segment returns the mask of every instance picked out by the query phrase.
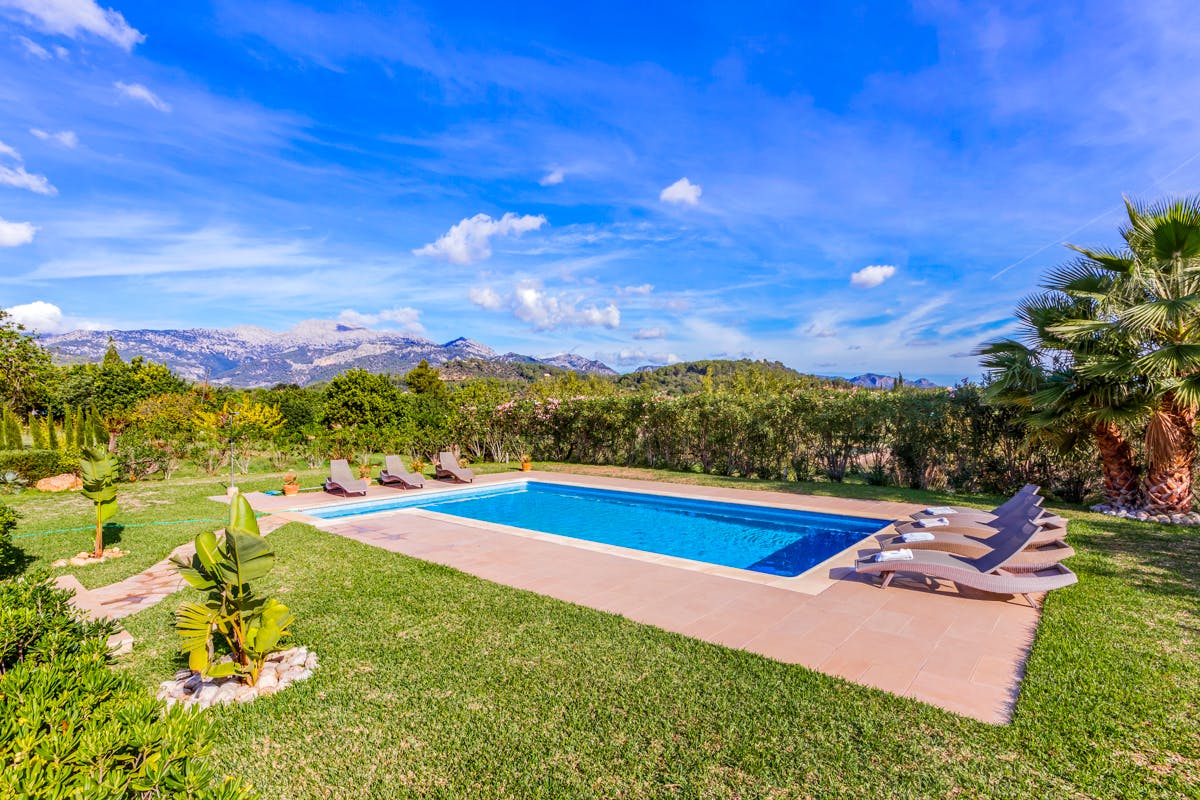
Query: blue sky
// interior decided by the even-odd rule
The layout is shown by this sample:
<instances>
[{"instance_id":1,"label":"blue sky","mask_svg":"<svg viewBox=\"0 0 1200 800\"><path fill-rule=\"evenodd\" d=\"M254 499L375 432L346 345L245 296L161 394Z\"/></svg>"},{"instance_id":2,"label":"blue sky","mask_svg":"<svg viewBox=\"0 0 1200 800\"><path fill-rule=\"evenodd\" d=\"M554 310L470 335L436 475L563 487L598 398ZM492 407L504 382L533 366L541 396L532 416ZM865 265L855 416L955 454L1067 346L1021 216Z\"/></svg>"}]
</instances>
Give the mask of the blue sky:
<instances>
[{"instance_id":1,"label":"blue sky","mask_svg":"<svg viewBox=\"0 0 1200 800\"><path fill-rule=\"evenodd\" d=\"M1145 199L1197 192L1200 172L1200 20L1184 2L876 3L470 3L445 4L107 0L0 0L0 305L47 333L79 327L221 327L250 323L281 330L310 317L409 331L440 341L466 335L496 348L540 355L572 351L627 369L645 363L719 356L772 358L809 372L850 375L869 370L946 380L979 374L972 348L1011 327L1011 308L1047 268L1067 259L1061 242L1114 243L1123 194Z\"/></svg>"}]
</instances>

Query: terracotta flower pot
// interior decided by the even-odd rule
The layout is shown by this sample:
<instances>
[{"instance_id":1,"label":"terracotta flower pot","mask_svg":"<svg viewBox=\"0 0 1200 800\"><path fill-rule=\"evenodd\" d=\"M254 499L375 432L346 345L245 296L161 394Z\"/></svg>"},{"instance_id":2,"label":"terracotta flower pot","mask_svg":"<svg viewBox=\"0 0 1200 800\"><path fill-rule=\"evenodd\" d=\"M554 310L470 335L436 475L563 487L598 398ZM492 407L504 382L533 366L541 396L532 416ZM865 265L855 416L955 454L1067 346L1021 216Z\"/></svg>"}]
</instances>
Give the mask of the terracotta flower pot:
<instances>
[{"instance_id":1,"label":"terracotta flower pot","mask_svg":"<svg viewBox=\"0 0 1200 800\"><path fill-rule=\"evenodd\" d=\"M522 461L520 466L522 471L531 471L532 467L532 463L529 461Z\"/></svg>"},{"instance_id":2,"label":"terracotta flower pot","mask_svg":"<svg viewBox=\"0 0 1200 800\"><path fill-rule=\"evenodd\" d=\"M299 484L283 484L283 494L288 496L297 494L299 490Z\"/></svg>"}]
</instances>

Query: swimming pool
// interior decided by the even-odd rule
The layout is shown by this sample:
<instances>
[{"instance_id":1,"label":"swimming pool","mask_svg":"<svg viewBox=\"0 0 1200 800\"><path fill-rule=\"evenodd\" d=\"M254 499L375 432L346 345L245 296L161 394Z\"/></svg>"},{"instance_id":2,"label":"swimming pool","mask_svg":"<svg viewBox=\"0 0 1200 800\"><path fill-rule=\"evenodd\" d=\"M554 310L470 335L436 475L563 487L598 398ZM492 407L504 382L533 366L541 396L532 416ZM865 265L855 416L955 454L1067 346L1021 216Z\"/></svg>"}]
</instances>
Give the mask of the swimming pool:
<instances>
[{"instance_id":1,"label":"swimming pool","mask_svg":"<svg viewBox=\"0 0 1200 800\"><path fill-rule=\"evenodd\" d=\"M791 577L801 573L886 526L885 520L824 514L744 504L691 499L670 496L531 481L427 495L412 495L381 500L338 504L303 510L305 514L324 519L335 519L409 508L419 508L444 514L775 575Z\"/></svg>"}]
</instances>

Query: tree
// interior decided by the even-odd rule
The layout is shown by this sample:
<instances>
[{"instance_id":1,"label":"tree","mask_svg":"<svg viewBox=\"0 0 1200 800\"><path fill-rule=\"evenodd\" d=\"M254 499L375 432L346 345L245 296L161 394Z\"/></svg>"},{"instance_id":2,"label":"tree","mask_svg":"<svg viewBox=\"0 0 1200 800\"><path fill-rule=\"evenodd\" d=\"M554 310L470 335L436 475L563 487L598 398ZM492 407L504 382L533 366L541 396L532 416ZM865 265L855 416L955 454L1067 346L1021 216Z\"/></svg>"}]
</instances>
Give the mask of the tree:
<instances>
[{"instance_id":1,"label":"tree","mask_svg":"<svg viewBox=\"0 0 1200 800\"><path fill-rule=\"evenodd\" d=\"M243 395L240 401L228 400L218 410L202 410L195 412L195 424L199 430L218 438L227 444L230 463L230 487L236 487L234 458L238 444L252 437L272 435L282 427L284 420L276 408L253 402L248 395Z\"/></svg>"},{"instance_id":2,"label":"tree","mask_svg":"<svg viewBox=\"0 0 1200 800\"><path fill-rule=\"evenodd\" d=\"M33 335L27 332L24 326L14 321L9 313L0 308L0 400L8 404L18 413L26 413L39 405L43 405L47 395L47 386L55 380L55 373L49 353L39 345Z\"/></svg>"},{"instance_id":3,"label":"tree","mask_svg":"<svg viewBox=\"0 0 1200 800\"><path fill-rule=\"evenodd\" d=\"M326 388L324 400L323 419L330 427L345 428L368 427L380 428L388 424L396 414L401 393L386 375L374 374L362 369L350 369L334 377Z\"/></svg>"},{"instance_id":4,"label":"tree","mask_svg":"<svg viewBox=\"0 0 1200 800\"><path fill-rule=\"evenodd\" d=\"M1146 396L1135 383L1085 373L1081 366L1098 357L1132 356L1127 340L1100 328L1089 335L1066 338L1055 331L1064 320L1095 319L1099 311L1095 297L1106 290L1106 285L1082 279L1071 266L1054 271L1044 285L1046 292L1022 300L1016 312L1020 325L1018 338L993 341L979 350L991 378L983 394L994 405L1016 409L1024 418L1030 443L1047 443L1064 455L1080 449L1080 432L1089 432L1101 459L1105 500L1113 508L1137 508L1140 503L1140 469L1125 429L1136 424L1146 411Z\"/></svg>"},{"instance_id":5,"label":"tree","mask_svg":"<svg viewBox=\"0 0 1200 800\"><path fill-rule=\"evenodd\" d=\"M82 494L93 502L95 510L95 539L93 557L99 560L103 555L103 525L117 512L116 489L117 472L116 466L110 459L106 451L99 448L88 448L83 451L80 463L82 486Z\"/></svg>"},{"instance_id":6,"label":"tree","mask_svg":"<svg viewBox=\"0 0 1200 800\"><path fill-rule=\"evenodd\" d=\"M1145 434L1146 469L1142 483L1143 508L1153 514L1187 513L1192 507L1192 472L1196 456L1195 423L1200 401L1200 197L1167 201L1154 205L1140 205L1126 199L1127 222L1120 231L1125 247L1119 250L1072 247L1083 256L1070 270L1076 287L1071 290L1072 297L1094 296L1097 308L1096 318L1072 318L1055 325L1053 331L1074 342L1099 334L1127 342L1128 348L1118 354L1099 353L1082 360L1078 368L1085 376L1143 386L1152 407Z\"/></svg>"},{"instance_id":7,"label":"tree","mask_svg":"<svg viewBox=\"0 0 1200 800\"><path fill-rule=\"evenodd\" d=\"M447 389L441 378L439 370L430 367L426 359L422 359L416 367L407 373L404 377L405 384L411 392L418 394L429 395L437 397L446 397Z\"/></svg>"}]
</instances>

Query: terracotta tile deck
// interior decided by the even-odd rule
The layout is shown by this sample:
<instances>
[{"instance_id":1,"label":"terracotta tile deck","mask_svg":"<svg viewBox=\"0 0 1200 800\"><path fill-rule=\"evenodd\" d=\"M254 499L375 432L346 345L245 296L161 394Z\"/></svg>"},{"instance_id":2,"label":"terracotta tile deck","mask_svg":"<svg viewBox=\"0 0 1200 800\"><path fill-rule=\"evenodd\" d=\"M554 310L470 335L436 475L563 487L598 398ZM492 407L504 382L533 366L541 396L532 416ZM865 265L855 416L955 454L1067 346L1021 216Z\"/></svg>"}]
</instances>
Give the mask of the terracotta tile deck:
<instances>
[{"instance_id":1,"label":"terracotta tile deck","mask_svg":"<svg viewBox=\"0 0 1200 800\"><path fill-rule=\"evenodd\" d=\"M631 557L628 551L467 521L418 510L408 510L342 520L315 521L325 530L385 549L450 566L486 579L606 611L692 637L753 652L931 703L990 723L1009 721L1026 657L1036 630L1039 613L1022 602L943 585L937 589L898 580L887 591L853 574L853 558L874 549L871 537L798 578L780 578L663 557ZM781 493L655 483L590 476L535 472L479 476L477 485L523 478L761 504L884 519L894 519L917 508L911 505ZM303 509L339 501L324 494L292 497L249 496L256 510ZM374 486L366 499L394 496L401 490ZM430 480L422 493L449 491L453 488Z\"/></svg>"}]
</instances>

